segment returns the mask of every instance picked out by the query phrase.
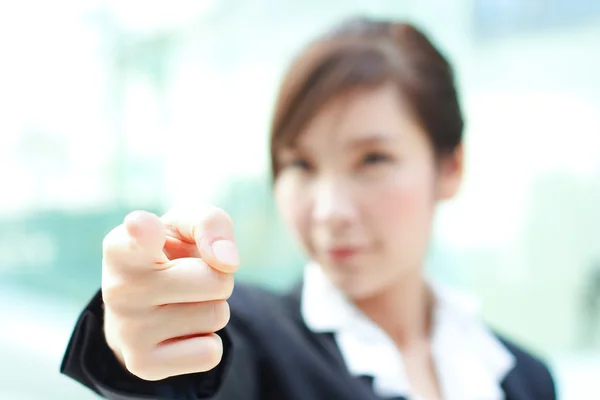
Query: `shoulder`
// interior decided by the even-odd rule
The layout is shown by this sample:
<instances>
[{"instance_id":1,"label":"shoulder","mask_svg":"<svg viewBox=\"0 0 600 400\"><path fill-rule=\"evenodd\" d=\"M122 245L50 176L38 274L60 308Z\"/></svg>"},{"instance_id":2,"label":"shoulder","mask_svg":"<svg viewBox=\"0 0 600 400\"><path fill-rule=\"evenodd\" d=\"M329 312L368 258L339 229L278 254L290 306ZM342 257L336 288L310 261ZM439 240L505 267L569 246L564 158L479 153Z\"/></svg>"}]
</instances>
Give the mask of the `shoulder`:
<instances>
[{"instance_id":1,"label":"shoulder","mask_svg":"<svg viewBox=\"0 0 600 400\"><path fill-rule=\"evenodd\" d=\"M500 334L494 333L497 338L514 357L515 363L514 367L505 378L503 385L505 389L512 390L519 388L522 390L526 390L531 393L534 399L538 399L551 400L556 399L556 389L554 380L551 372L546 362L520 345Z\"/></svg>"},{"instance_id":2,"label":"shoulder","mask_svg":"<svg viewBox=\"0 0 600 400\"><path fill-rule=\"evenodd\" d=\"M530 378L535 378L551 380L551 374L546 362L537 356L530 352L520 345L497 333L496 336L500 341L515 358L515 365L514 370L521 374L526 375Z\"/></svg>"}]
</instances>

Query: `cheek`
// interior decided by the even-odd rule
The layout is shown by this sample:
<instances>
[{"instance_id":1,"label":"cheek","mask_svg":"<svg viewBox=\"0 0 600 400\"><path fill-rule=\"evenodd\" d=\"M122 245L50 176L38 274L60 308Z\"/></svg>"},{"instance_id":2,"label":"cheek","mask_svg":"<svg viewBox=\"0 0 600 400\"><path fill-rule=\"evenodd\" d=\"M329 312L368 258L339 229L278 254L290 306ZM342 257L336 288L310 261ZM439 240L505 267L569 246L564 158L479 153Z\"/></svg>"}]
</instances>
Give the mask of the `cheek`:
<instances>
[{"instance_id":1,"label":"cheek","mask_svg":"<svg viewBox=\"0 0 600 400\"><path fill-rule=\"evenodd\" d=\"M422 242L427 242L434 206L434 193L433 176L427 171L420 172L399 174L389 181L383 183L373 190L370 197L372 202L370 208L374 214L373 219L377 221L381 241L387 242L387 246L406 253L406 245L419 248Z\"/></svg>"}]
</instances>

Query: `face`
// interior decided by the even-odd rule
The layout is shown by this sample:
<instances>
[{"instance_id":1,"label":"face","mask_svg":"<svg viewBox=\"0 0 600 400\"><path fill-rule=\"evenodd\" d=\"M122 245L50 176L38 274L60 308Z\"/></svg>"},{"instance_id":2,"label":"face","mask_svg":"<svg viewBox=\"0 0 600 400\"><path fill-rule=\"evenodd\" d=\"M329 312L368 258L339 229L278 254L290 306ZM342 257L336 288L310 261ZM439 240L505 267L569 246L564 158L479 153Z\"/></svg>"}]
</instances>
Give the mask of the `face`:
<instances>
[{"instance_id":1,"label":"face","mask_svg":"<svg viewBox=\"0 0 600 400\"><path fill-rule=\"evenodd\" d=\"M389 85L340 98L323 108L300 135L293 148L282 149L277 155L281 168L275 184L276 201L284 221L301 243L311 259L319 263L331 280L351 298L358 299L374 295L412 274L420 274L427 249L435 206L438 200L454 196L460 182L461 168L460 150L455 156L436 163L433 150L429 140L403 102L394 86Z\"/></svg>"}]
</instances>

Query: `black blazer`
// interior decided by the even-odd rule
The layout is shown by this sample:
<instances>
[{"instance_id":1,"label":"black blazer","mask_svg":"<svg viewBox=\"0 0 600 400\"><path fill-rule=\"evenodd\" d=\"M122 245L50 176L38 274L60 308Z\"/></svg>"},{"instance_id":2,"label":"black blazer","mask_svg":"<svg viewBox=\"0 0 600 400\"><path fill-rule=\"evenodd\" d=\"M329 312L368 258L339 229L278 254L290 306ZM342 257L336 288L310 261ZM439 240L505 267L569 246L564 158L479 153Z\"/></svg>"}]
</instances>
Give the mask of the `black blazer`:
<instances>
[{"instance_id":1,"label":"black blazer","mask_svg":"<svg viewBox=\"0 0 600 400\"><path fill-rule=\"evenodd\" d=\"M61 372L81 383L105 398L117 400L152 399L261 400L378 400L371 387L372 377L355 378L349 374L331 334L313 333L304 324L300 311L300 289L281 296L258 288L238 284L230 300L231 318L226 328L218 333L223 338L224 354L221 364L210 372L178 376L155 382L144 381L127 372L118 362L106 343L103 333L103 316L101 292L97 293L79 317L61 366ZM503 381L502 387L507 400L556 400L554 381L546 365L511 342L498 337L516 359L516 366Z\"/></svg>"}]
</instances>

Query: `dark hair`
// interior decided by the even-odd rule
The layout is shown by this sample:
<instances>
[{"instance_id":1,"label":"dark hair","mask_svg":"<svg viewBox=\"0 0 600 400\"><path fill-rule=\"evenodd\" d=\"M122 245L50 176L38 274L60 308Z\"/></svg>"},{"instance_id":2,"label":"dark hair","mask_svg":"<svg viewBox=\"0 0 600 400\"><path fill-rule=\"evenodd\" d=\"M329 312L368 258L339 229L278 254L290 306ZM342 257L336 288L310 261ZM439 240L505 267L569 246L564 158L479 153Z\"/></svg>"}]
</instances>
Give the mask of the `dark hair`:
<instances>
[{"instance_id":1,"label":"dark hair","mask_svg":"<svg viewBox=\"0 0 600 400\"><path fill-rule=\"evenodd\" d=\"M410 24L359 18L344 21L329 33L313 42L294 60L282 82L275 106L270 135L271 164L273 177L277 177L279 170L276 157L278 150L293 143L306 126L322 108L324 104L339 96L354 90L374 88L390 82L396 85L429 138L438 157L453 153L462 141L463 121L451 67L444 57L420 30Z\"/></svg>"}]
</instances>

